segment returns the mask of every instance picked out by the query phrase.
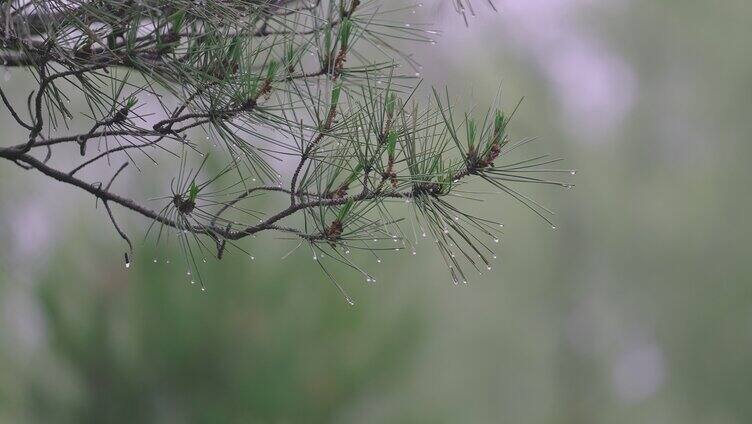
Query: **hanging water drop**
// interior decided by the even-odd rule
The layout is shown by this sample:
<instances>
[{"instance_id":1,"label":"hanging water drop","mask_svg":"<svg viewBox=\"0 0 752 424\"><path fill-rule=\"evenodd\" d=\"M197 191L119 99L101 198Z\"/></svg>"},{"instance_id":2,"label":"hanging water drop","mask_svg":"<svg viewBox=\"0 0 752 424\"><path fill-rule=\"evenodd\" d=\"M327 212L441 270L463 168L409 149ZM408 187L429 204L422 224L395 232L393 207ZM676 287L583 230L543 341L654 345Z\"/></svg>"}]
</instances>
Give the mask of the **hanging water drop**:
<instances>
[{"instance_id":1,"label":"hanging water drop","mask_svg":"<svg viewBox=\"0 0 752 424\"><path fill-rule=\"evenodd\" d=\"M494 238L493 241L495 243L499 243L499 239L498 238Z\"/></svg>"},{"instance_id":2,"label":"hanging water drop","mask_svg":"<svg viewBox=\"0 0 752 424\"><path fill-rule=\"evenodd\" d=\"M571 170L570 169L570 173L571 175L575 175L577 174L577 170L575 169Z\"/></svg>"},{"instance_id":3,"label":"hanging water drop","mask_svg":"<svg viewBox=\"0 0 752 424\"><path fill-rule=\"evenodd\" d=\"M129 256L127 252L125 253L124 254L125 264L125 268L128 269L130 268L131 264Z\"/></svg>"}]
</instances>

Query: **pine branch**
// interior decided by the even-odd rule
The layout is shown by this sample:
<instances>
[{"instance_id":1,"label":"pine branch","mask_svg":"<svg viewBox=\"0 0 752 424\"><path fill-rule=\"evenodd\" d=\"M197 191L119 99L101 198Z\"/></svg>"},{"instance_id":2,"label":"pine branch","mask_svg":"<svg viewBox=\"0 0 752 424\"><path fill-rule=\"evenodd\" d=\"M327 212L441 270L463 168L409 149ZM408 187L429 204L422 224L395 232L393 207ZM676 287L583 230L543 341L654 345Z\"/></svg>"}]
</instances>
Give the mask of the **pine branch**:
<instances>
[{"instance_id":1,"label":"pine branch","mask_svg":"<svg viewBox=\"0 0 752 424\"><path fill-rule=\"evenodd\" d=\"M340 0L307 2L294 0L177 2L115 0L78 2L25 0L4 2L0 8L0 66L21 68L37 82L35 88L21 99L0 88L3 107L28 137L0 150L0 158L79 189L101 201L115 230L127 245L126 266L130 268L135 248L123 225L116 221L113 204L152 221L145 233L159 246L176 241L183 254L190 279L206 289L198 258L211 253L219 259L232 250L254 257L239 242L264 232L275 233L309 247L325 274L350 303L351 299L328 266L335 264L353 269L372 283L376 279L359 265L352 251L375 255L388 250L416 252L417 236L410 237L400 211L403 204L414 234L430 235L454 282L466 281L466 269L489 270L502 223L465 212L466 203L484 195L466 188L482 184L519 202L551 225L550 211L516 188L519 183L572 186L543 175L575 171L548 168L560 159L544 156L515 160L512 155L531 140L511 142L507 129L511 117L500 109L498 97L481 121L467 113L459 122L448 93L434 92L422 108L416 103L417 84L413 72L401 73L402 68L416 66L410 55L396 48L394 40L428 42L439 32L418 24L399 25L402 10L386 11L380 1ZM159 210L113 191L113 182L130 164L146 175L140 164L177 161L169 193L151 201L160 202ZM116 159L121 164L106 185L78 177L83 169ZM57 151L77 150L82 160L64 164L55 159ZM288 157L294 162L289 180L283 178L277 164ZM275 210L258 197L281 197L285 205ZM71 121L84 122L88 131L69 133ZM71 98L85 106L84 112L71 110ZM470 2L456 2L459 13L470 9ZM383 239L393 242L395 247L378 246Z\"/></svg>"}]
</instances>

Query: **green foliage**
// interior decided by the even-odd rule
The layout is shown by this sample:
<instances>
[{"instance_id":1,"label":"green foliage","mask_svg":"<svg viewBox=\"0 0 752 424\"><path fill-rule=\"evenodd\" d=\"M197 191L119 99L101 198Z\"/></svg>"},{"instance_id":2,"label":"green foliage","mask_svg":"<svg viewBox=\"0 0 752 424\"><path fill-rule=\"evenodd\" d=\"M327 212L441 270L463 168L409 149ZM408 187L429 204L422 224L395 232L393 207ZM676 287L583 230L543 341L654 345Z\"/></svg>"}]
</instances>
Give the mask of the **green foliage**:
<instances>
[{"instance_id":1,"label":"green foliage","mask_svg":"<svg viewBox=\"0 0 752 424\"><path fill-rule=\"evenodd\" d=\"M37 163L30 152L64 149L67 140L77 141L84 157L88 139L108 140L106 151L81 163L61 180L78 187L89 186L75 174L92 163L121 153L140 170L144 160L157 164L173 161L176 171L157 211L119 196L111 188L122 166L102 192L92 193L103 201L141 213L153 221L146 233L160 246L176 241L186 258L187 278L205 288L200 258L211 255L221 259L226 251L249 252L240 240L264 231L277 231L310 246L325 273L346 298L350 299L325 266L338 264L372 278L345 251L378 251L380 240L397 240L396 251L415 251L417 243L405 234L430 232L454 281L465 281L468 267L480 272L494 253L489 241L499 239L499 216L481 217L463 211L462 187L473 180L486 183L518 200L550 223L549 212L510 185L523 182L568 186L562 182L540 178L540 172L560 172L539 167L554 162L541 157L516 160L509 154L527 141L507 147L507 123L498 96L482 121L469 112L457 123L448 88L420 105L414 60L398 44L433 41L426 36L437 32L419 24L395 25L393 19L405 19L400 9L384 10L378 1L283 2L206 1L140 2L109 0L102 3L81 4L54 15L35 8L20 13L45 42L29 40L16 46L16 53L31 63L26 68L39 82L39 89L29 99L32 126L18 118L18 124L29 130L28 144L0 151L0 156L55 176L46 163ZM47 142L40 134L63 132L83 116L91 126L89 131ZM258 197L282 195L290 203L280 210L261 210ZM71 95L80 96L89 110L77 117L67 108ZM283 177L278 164L292 159L292 175ZM133 245L107 209L119 235ZM411 215L409 232L401 215ZM153 102L159 113L143 107ZM109 140L117 140L117 147L110 148ZM399 213L398 204L409 206Z\"/></svg>"}]
</instances>

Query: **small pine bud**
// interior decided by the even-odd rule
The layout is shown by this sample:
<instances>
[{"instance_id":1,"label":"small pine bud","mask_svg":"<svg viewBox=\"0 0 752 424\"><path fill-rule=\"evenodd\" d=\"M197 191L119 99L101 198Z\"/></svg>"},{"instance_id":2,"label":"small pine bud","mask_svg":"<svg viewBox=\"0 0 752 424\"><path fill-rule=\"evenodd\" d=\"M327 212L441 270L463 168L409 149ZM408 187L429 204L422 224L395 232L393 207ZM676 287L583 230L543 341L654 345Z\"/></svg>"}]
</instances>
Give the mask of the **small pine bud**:
<instances>
[{"instance_id":1,"label":"small pine bud","mask_svg":"<svg viewBox=\"0 0 752 424\"><path fill-rule=\"evenodd\" d=\"M467 140L469 152L473 152L475 147L476 127L475 121L470 118L467 122ZM467 114L466 117L467 119Z\"/></svg>"},{"instance_id":2,"label":"small pine bud","mask_svg":"<svg viewBox=\"0 0 752 424\"><path fill-rule=\"evenodd\" d=\"M387 151L390 159L393 159L394 157L398 135L395 131L390 131L387 135L387 143L386 141Z\"/></svg>"},{"instance_id":3,"label":"small pine bud","mask_svg":"<svg viewBox=\"0 0 752 424\"><path fill-rule=\"evenodd\" d=\"M352 22L347 18L343 18L340 28L339 37L342 51L347 49L352 29Z\"/></svg>"},{"instance_id":4,"label":"small pine bud","mask_svg":"<svg viewBox=\"0 0 752 424\"><path fill-rule=\"evenodd\" d=\"M390 93L387 98L387 100L385 105L387 116L391 118L394 114L395 107L396 103L396 96L394 93Z\"/></svg>"},{"instance_id":5,"label":"small pine bud","mask_svg":"<svg viewBox=\"0 0 752 424\"><path fill-rule=\"evenodd\" d=\"M504 125L504 119L505 121L504 114L500 110L496 110L494 122L494 134L497 135L501 133L503 129Z\"/></svg>"},{"instance_id":6,"label":"small pine bud","mask_svg":"<svg viewBox=\"0 0 752 424\"><path fill-rule=\"evenodd\" d=\"M272 81L274 78L277 72L279 65L275 60L271 60L269 63L267 70L267 78L266 76L267 81Z\"/></svg>"},{"instance_id":7,"label":"small pine bud","mask_svg":"<svg viewBox=\"0 0 752 424\"><path fill-rule=\"evenodd\" d=\"M189 193L188 200L193 202L196 200L199 190L198 186L196 185L195 181L196 180L192 181L189 189Z\"/></svg>"},{"instance_id":8,"label":"small pine bud","mask_svg":"<svg viewBox=\"0 0 752 424\"><path fill-rule=\"evenodd\" d=\"M335 86L332 91L331 96L331 105L334 106L338 104L342 86L341 82L340 82L335 85Z\"/></svg>"}]
</instances>

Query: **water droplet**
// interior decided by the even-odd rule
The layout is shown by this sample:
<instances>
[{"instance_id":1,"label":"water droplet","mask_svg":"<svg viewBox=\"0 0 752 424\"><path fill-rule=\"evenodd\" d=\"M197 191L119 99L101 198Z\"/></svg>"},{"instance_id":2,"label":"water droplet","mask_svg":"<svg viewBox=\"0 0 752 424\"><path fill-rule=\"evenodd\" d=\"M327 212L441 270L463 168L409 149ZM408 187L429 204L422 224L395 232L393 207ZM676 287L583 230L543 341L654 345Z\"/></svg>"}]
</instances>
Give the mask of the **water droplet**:
<instances>
[{"instance_id":1,"label":"water droplet","mask_svg":"<svg viewBox=\"0 0 752 424\"><path fill-rule=\"evenodd\" d=\"M556 230L558 228L554 225L552 225L551 228L552 230Z\"/></svg>"},{"instance_id":2,"label":"water droplet","mask_svg":"<svg viewBox=\"0 0 752 424\"><path fill-rule=\"evenodd\" d=\"M205 258L202 259L203 263L207 263L207 259Z\"/></svg>"},{"instance_id":3,"label":"water droplet","mask_svg":"<svg viewBox=\"0 0 752 424\"><path fill-rule=\"evenodd\" d=\"M318 259L316 255L313 255L312 259L313 257L313 260L317 260Z\"/></svg>"},{"instance_id":4,"label":"water droplet","mask_svg":"<svg viewBox=\"0 0 752 424\"><path fill-rule=\"evenodd\" d=\"M493 241L495 243L499 243L499 239L498 238L494 238Z\"/></svg>"},{"instance_id":5,"label":"water droplet","mask_svg":"<svg viewBox=\"0 0 752 424\"><path fill-rule=\"evenodd\" d=\"M491 270L491 266L489 264L488 266L487 264L486 269L490 271Z\"/></svg>"},{"instance_id":6,"label":"water droplet","mask_svg":"<svg viewBox=\"0 0 752 424\"><path fill-rule=\"evenodd\" d=\"M577 170L575 169L571 170L570 169L570 173L571 175L575 175L577 174Z\"/></svg>"},{"instance_id":7,"label":"water droplet","mask_svg":"<svg viewBox=\"0 0 752 424\"><path fill-rule=\"evenodd\" d=\"M350 254L350 251L349 250L345 250L345 254Z\"/></svg>"},{"instance_id":8,"label":"water droplet","mask_svg":"<svg viewBox=\"0 0 752 424\"><path fill-rule=\"evenodd\" d=\"M423 238L427 237L427 236L425 232L423 232L422 235Z\"/></svg>"},{"instance_id":9,"label":"water droplet","mask_svg":"<svg viewBox=\"0 0 752 424\"><path fill-rule=\"evenodd\" d=\"M497 259L497 255L494 254L492 257L493 259Z\"/></svg>"},{"instance_id":10,"label":"water droplet","mask_svg":"<svg viewBox=\"0 0 752 424\"><path fill-rule=\"evenodd\" d=\"M367 282L371 282L372 280L372 278L371 277L367 277L366 280Z\"/></svg>"},{"instance_id":11,"label":"water droplet","mask_svg":"<svg viewBox=\"0 0 752 424\"><path fill-rule=\"evenodd\" d=\"M193 280L190 281L191 284L195 284L195 281Z\"/></svg>"},{"instance_id":12,"label":"water droplet","mask_svg":"<svg viewBox=\"0 0 752 424\"><path fill-rule=\"evenodd\" d=\"M157 258L153 258L153 263L157 263L158 262Z\"/></svg>"},{"instance_id":13,"label":"water droplet","mask_svg":"<svg viewBox=\"0 0 752 424\"><path fill-rule=\"evenodd\" d=\"M125 264L125 268L128 269L130 268L131 264L130 262L126 262Z\"/></svg>"},{"instance_id":14,"label":"water droplet","mask_svg":"<svg viewBox=\"0 0 752 424\"><path fill-rule=\"evenodd\" d=\"M417 7L423 7L424 6L423 3L419 3L418 2Z\"/></svg>"},{"instance_id":15,"label":"water droplet","mask_svg":"<svg viewBox=\"0 0 752 424\"><path fill-rule=\"evenodd\" d=\"M201 287L201 291L205 292L206 290L206 288L205 287Z\"/></svg>"},{"instance_id":16,"label":"water droplet","mask_svg":"<svg viewBox=\"0 0 752 424\"><path fill-rule=\"evenodd\" d=\"M418 253L416 251L412 251L412 255L416 255Z\"/></svg>"},{"instance_id":17,"label":"water droplet","mask_svg":"<svg viewBox=\"0 0 752 424\"><path fill-rule=\"evenodd\" d=\"M191 274L190 270L189 272L188 270L186 273L187 276L190 276Z\"/></svg>"},{"instance_id":18,"label":"water droplet","mask_svg":"<svg viewBox=\"0 0 752 424\"><path fill-rule=\"evenodd\" d=\"M381 259L377 259L377 263L381 263L383 261Z\"/></svg>"},{"instance_id":19,"label":"water droplet","mask_svg":"<svg viewBox=\"0 0 752 424\"><path fill-rule=\"evenodd\" d=\"M250 260L253 260L251 261L255 260L255 256L250 256Z\"/></svg>"},{"instance_id":20,"label":"water droplet","mask_svg":"<svg viewBox=\"0 0 752 424\"><path fill-rule=\"evenodd\" d=\"M405 25L403 26L407 27L411 27L411 24L409 23L405 23Z\"/></svg>"},{"instance_id":21,"label":"water droplet","mask_svg":"<svg viewBox=\"0 0 752 424\"><path fill-rule=\"evenodd\" d=\"M415 72L414 75L416 77L420 77L421 75L421 73L419 72Z\"/></svg>"}]
</instances>

